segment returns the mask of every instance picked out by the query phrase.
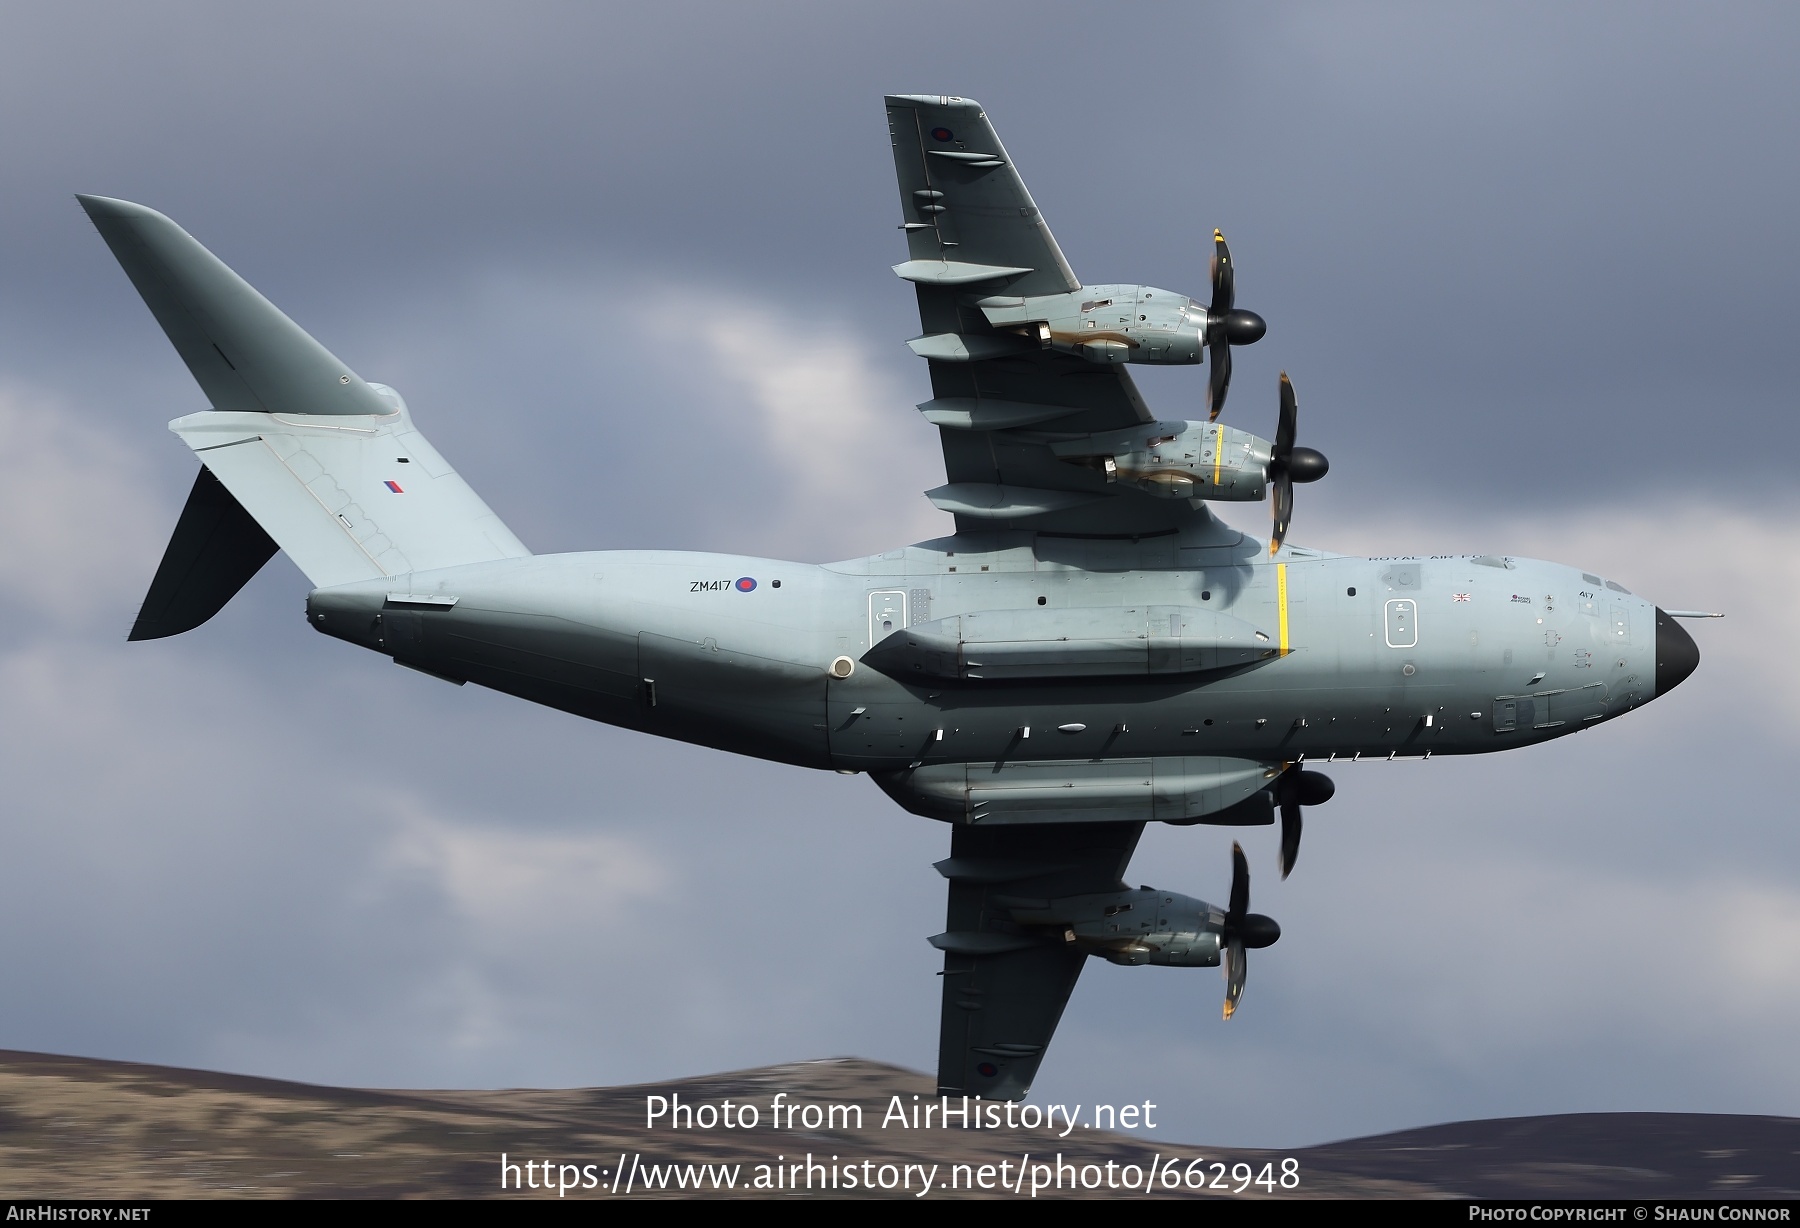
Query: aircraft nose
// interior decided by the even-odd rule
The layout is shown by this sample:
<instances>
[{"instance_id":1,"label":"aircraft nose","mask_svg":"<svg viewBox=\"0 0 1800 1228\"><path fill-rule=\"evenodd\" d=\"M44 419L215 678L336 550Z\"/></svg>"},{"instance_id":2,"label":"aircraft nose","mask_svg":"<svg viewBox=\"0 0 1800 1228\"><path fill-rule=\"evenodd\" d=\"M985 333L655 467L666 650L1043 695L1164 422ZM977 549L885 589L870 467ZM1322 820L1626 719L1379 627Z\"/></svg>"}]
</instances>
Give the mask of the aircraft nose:
<instances>
[{"instance_id":1,"label":"aircraft nose","mask_svg":"<svg viewBox=\"0 0 1800 1228\"><path fill-rule=\"evenodd\" d=\"M1657 607L1656 618L1655 655L1656 659L1654 682L1656 694L1660 696L1681 683L1696 669L1699 662L1699 651L1694 641L1676 620Z\"/></svg>"}]
</instances>

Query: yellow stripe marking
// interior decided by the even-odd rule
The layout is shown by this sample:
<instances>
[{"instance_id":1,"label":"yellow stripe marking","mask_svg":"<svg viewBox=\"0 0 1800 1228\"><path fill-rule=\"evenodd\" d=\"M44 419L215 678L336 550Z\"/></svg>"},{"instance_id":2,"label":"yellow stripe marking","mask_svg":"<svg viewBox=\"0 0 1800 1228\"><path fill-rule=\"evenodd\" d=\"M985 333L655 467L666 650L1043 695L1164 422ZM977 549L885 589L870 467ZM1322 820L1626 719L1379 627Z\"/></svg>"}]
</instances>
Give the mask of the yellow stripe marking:
<instances>
[{"instance_id":1,"label":"yellow stripe marking","mask_svg":"<svg viewBox=\"0 0 1800 1228\"><path fill-rule=\"evenodd\" d=\"M1215 463L1213 479L1215 487L1220 487L1223 456L1223 427L1219 425L1216 429L1214 445L1215 453Z\"/></svg>"},{"instance_id":2,"label":"yellow stripe marking","mask_svg":"<svg viewBox=\"0 0 1800 1228\"><path fill-rule=\"evenodd\" d=\"M1287 564L1277 564L1278 609L1279 623L1279 655L1285 657L1289 652L1289 621Z\"/></svg>"}]
</instances>

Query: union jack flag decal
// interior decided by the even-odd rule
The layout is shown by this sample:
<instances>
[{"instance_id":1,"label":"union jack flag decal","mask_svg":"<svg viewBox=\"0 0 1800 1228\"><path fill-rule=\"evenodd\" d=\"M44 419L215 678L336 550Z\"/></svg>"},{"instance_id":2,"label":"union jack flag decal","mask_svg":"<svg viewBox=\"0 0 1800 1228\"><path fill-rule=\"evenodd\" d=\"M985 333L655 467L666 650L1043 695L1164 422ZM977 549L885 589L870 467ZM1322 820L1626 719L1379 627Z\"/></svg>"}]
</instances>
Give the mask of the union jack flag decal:
<instances>
[{"instance_id":1,"label":"union jack flag decal","mask_svg":"<svg viewBox=\"0 0 1800 1228\"><path fill-rule=\"evenodd\" d=\"M1467 593L1457 593L1453 595L1453 601L1458 602L1467 602L1471 601L1471 594Z\"/></svg>"}]
</instances>

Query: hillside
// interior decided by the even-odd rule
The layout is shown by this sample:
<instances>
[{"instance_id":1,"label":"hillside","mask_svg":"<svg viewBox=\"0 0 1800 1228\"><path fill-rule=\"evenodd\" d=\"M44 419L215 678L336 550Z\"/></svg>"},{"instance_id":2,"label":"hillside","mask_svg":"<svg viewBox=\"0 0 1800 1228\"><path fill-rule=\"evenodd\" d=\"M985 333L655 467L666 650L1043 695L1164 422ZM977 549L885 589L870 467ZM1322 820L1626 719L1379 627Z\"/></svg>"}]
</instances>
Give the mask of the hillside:
<instances>
[{"instance_id":1,"label":"hillside","mask_svg":"<svg viewBox=\"0 0 1800 1228\"><path fill-rule=\"evenodd\" d=\"M1291 1156L1298 1161L1299 1197L1800 1197L1800 1119L1696 1114L1586 1114L1460 1122L1279 1153L1206 1145L1175 1146L1081 1126L1058 1138L1063 1129L916 1129L880 1124L895 1095L906 1108L931 1099L930 1081L918 1073L854 1058L807 1062L640 1086L565 1090L399 1091L336 1088L145 1065L0 1050L0 1198L361 1197L500 1197L500 1162L590 1165L600 1188L570 1192L603 1197L623 1154L635 1194L649 1182L681 1179L666 1164L736 1165L739 1189L779 1156L871 1175L907 1173L915 1192L926 1168L937 1165L932 1196L950 1196L953 1175L966 1186L989 1163L988 1185L1014 1177L1022 1155L1083 1165L1145 1168L1155 1157L1185 1173L1191 1160L1250 1165L1253 1173ZM697 1104L761 1105L756 1129L645 1129L646 1100L654 1095ZM779 1092L785 1104L861 1104L864 1122L773 1129L767 1108Z\"/></svg>"}]
</instances>

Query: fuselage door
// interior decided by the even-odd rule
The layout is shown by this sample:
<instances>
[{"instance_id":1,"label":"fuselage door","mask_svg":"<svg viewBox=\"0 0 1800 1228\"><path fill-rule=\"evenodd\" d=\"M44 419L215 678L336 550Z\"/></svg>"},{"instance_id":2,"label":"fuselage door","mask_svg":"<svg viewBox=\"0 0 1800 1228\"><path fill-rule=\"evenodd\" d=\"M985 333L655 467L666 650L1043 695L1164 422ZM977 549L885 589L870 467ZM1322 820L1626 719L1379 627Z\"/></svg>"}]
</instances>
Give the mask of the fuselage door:
<instances>
[{"instance_id":1,"label":"fuselage door","mask_svg":"<svg viewBox=\"0 0 1800 1228\"><path fill-rule=\"evenodd\" d=\"M1411 648L1417 645L1418 637L1416 601L1412 599L1391 599L1385 602L1386 618L1385 633L1387 646L1391 648Z\"/></svg>"},{"instance_id":2,"label":"fuselage door","mask_svg":"<svg viewBox=\"0 0 1800 1228\"><path fill-rule=\"evenodd\" d=\"M869 646L872 647L894 631L902 629L907 625L907 593L903 590L884 590L869 593Z\"/></svg>"}]
</instances>

